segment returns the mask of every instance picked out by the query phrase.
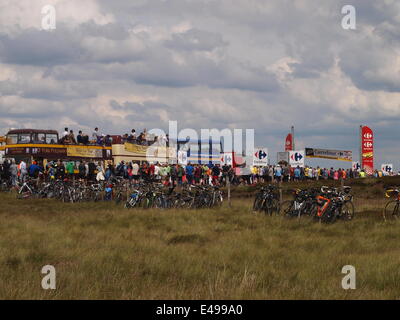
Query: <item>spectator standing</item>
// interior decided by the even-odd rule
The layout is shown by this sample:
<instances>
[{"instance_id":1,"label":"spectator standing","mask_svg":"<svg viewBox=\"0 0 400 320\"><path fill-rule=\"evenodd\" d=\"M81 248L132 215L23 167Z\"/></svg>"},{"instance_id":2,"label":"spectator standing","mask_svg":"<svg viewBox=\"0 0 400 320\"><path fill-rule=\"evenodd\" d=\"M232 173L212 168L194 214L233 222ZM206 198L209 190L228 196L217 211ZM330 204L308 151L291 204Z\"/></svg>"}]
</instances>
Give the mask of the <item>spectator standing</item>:
<instances>
[{"instance_id":1,"label":"spectator standing","mask_svg":"<svg viewBox=\"0 0 400 320\"><path fill-rule=\"evenodd\" d=\"M16 186L17 181L18 177L18 168L16 164L14 159L13 158L11 165L9 167L9 171L11 178L11 182L12 186Z\"/></svg>"},{"instance_id":2,"label":"spectator standing","mask_svg":"<svg viewBox=\"0 0 400 320\"><path fill-rule=\"evenodd\" d=\"M139 165L137 162L134 162L132 165L132 174L134 182L134 183L138 183L139 181L139 168L140 170Z\"/></svg>"},{"instance_id":3,"label":"spectator standing","mask_svg":"<svg viewBox=\"0 0 400 320\"><path fill-rule=\"evenodd\" d=\"M26 163L22 160L20 163L20 182L24 183L27 173L27 167Z\"/></svg>"},{"instance_id":4,"label":"spectator standing","mask_svg":"<svg viewBox=\"0 0 400 320\"><path fill-rule=\"evenodd\" d=\"M186 167L185 169L186 175L187 180L190 185L193 184L194 172L194 168L191 164L190 162Z\"/></svg>"}]
</instances>

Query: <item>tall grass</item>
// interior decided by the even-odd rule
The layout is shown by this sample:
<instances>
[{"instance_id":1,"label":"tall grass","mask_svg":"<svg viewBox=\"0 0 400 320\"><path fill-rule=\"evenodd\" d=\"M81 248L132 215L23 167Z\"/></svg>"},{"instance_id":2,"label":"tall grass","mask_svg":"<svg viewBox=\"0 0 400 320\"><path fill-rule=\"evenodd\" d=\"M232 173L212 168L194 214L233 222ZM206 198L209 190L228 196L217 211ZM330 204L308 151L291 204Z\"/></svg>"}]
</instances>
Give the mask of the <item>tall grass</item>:
<instances>
[{"instance_id":1,"label":"tall grass","mask_svg":"<svg viewBox=\"0 0 400 320\"><path fill-rule=\"evenodd\" d=\"M50 200L15 200L12 195L1 194L0 223L0 298L5 299L290 299L398 299L400 292L400 271L398 267L400 224L383 222L379 214L385 200L373 199L357 199L358 210L356 220L349 223L339 222L333 225L314 223L307 219L291 220L251 213L251 199L233 199L232 208L225 206L218 210L126 210L111 203L64 204ZM43 290L41 286L41 267L47 264L54 265L57 273L57 290ZM357 290L346 290L341 289L342 267L348 264L355 266L357 273Z\"/></svg>"}]
</instances>

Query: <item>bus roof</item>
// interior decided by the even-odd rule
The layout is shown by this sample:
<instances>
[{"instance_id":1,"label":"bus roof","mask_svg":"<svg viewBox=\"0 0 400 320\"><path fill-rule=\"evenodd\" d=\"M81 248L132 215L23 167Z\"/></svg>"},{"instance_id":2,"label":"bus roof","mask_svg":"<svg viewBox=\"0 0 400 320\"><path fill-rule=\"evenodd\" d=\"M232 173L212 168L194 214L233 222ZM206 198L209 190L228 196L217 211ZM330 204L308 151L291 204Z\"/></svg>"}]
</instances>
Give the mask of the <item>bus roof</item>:
<instances>
[{"instance_id":1,"label":"bus roof","mask_svg":"<svg viewBox=\"0 0 400 320\"><path fill-rule=\"evenodd\" d=\"M8 131L7 135L10 134L27 134L36 133L53 134L58 134L58 131L54 130L49 130L31 129L15 129Z\"/></svg>"}]
</instances>

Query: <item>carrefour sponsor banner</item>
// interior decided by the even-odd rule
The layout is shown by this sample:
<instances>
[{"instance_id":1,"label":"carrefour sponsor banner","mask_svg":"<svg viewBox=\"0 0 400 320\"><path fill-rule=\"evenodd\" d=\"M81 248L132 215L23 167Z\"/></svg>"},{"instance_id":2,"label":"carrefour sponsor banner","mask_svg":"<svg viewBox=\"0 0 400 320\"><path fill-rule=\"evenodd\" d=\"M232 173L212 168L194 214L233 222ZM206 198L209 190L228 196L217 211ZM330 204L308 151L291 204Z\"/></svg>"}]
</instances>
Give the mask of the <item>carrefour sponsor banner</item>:
<instances>
[{"instance_id":1,"label":"carrefour sponsor banner","mask_svg":"<svg viewBox=\"0 0 400 320\"><path fill-rule=\"evenodd\" d=\"M268 149L266 148L255 148L253 154L253 166L267 166L268 164Z\"/></svg>"},{"instance_id":2,"label":"carrefour sponsor banner","mask_svg":"<svg viewBox=\"0 0 400 320\"><path fill-rule=\"evenodd\" d=\"M233 165L233 153L231 152L224 152L226 153L221 153L220 161L221 165Z\"/></svg>"},{"instance_id":3,"label":"carrefour sponsor banner","mask_svg":"<svg viewBox=\"0 0 400 320\"><path fill-rule=\"evenodd\" d=\"M393 173L393 164L382 164L381 167L381 171L385 173L389 174Z\"/></svg>"},{"instance_id":4,"label":"carrefour sponsor banner","mask_svg":"<svg viewBox=\"0 0 400 320\"><path fill-rule=\"evenodd\" d=\"M301 151L289 151L289 162L290 166L295 167L299 166L300 167L304 167L305 157L305 151L303 150L299 150Z\"/></svg>"},{"instance_id":5,"label":"carrefour sponsor banner","mask_svg":"<svg viewBox=\"0 0 400 320\"><path fill-rule=\"evenodd\" d=\"M352 162L352 169L353 171L357 171L361 169L361 166L359 162L358 161L356 162Z\"/></svg>"},{"instance_id":6,"label":"carrefour sponsor banner","mask_svg":"<svg viewBox=\"0 0 400 320\"><path fill-rule=\"evenodd\" d=\"M187 151L180 151L182 150L178 151L177 160L178 160L178 164L185 165L189 164L188 163L188 160Z\"/></svg>"},{"instance_id":7,"label":"carrefour sponsor banner","mask_svg":"<svg viewBox=\"0 0 400 320\"><path fill-rule=\"evenodd\" d=\"M97 158L102 158L103 156L103 150L101 149L97 149L88 147L68 146L67 147L67 156L74 157L78 157Z\"/></svg>"},{"instance_id":8,"label":"carrefour sponsor banner","mask_svg":"<svg viewBox=\"0 0 400 320\"><path fill-rule=\"evenodd\" d=\"M361 132L361 140L362 162L362 169L366 169L365 170L368 174L372 174L374 170L374 135L372 129L366 126L363 126Z\"/></svg>"},{"instance_id":9,"label":"carrefour sponsor banner","mask_svg":"<svg viewBox=\"0 0 400 320\"><path fill-rule=\"evenodd\" d=\"M144 156L147 152L148 146L144 146L131 143L126 143L125 142L124 147L126 151L138 154L143 154Z\"/></svg>"},{"instance_id":10,"label":"carrefour sponsor banner","mask_svg":"<svg viewBox=\"0 0 400 320\"><path fill-rule=\"evenodd\" d=\"M307 148L305 149L306 153L306 157L317 158L321 158L334 160L347 161L352 162L352 151L338 150L321 149L311 148Z\"/></svg>"}]
</instances>

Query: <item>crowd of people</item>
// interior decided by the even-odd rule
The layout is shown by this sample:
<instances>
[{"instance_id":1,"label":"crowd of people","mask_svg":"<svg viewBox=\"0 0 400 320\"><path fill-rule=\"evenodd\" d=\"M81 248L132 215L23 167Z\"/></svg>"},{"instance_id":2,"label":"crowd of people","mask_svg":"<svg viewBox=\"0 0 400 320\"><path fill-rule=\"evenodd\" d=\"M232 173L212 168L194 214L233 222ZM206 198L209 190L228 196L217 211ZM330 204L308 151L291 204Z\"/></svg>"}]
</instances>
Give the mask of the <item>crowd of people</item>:
<instances>
[{"instance_id":1,"label":"crowd of people","mask_svg":"<svg viewBox=\"0 0 400 320\"><path fill-rule=\"evenodd\" d=\"M185 165L152 163L135 161L128 162L122 161L115 165L110 161L106 162L96 161L50 161L46 163L39 163L35 161L28 165L25 161L5 160L0 166L0 178L4 181L8 181L14 186L25 181L27 177L38 178L43 180L60 179L81 179L91 181L109 181L115 178L125 179L133 183L152 181L158 181L168 185L194 184L199 185L209 184L214 185L225 185L227 181L234 185L244 184L251 185L259 183L270 183L315 180L336 180L352 178L363 178L368 177L364 170L340 169L313 167L293 167L282 165L273 165L261 167L251 167L249 173L245 173L239 168L234 168L229 165L213 165L189 164ZM375 170L373 177L381 177L386 175L383 171Z\"/></svg>"},{"instance_id":2,"label":"crowd of people","mask_svg":"<svg viewBox=\"0 0 400 320\"><path fill-rule=\"evenodd\" d=\"M196 165L189 164L185 166L177 164L165 164L134 161L126 163L123 161L114 166L111 161L104 164L100 161L83 161L79 162L58 160L48 162L45 164L34 161L29 166L23 161L18 162L5 160L0 166L0 177L2 181L9 181L14 187L18 182L23 183L28 177L36 179L39 178L43 180L62 179L81 179L89 181L109 181L116 178L126 179L133 183L152 181L157 181L169 185L196 184L200 185L209 184L218 185L223 184L227 180L232 181L236 178L232 167L227 165L222 166L218 165L211 166L195 164Z\"/></svg>"},{"instance_id":3,"label":"crowd of people","mask_svg":"<svg viewBox=\"0 0 400 320\"><path fill-rule=\"evenodd\" d=\"M120 138L120 143L124 143L126 142L141 145L151 145L157 142L162 143L167 146L169 145L169 139L168 134L162 137L158 137L152 134L149 134L145 128L139 135L136 134L136 130L132 129L130 134L126 133L121 136L114 136L107 134L103 134L100 132L98 127L95 128L90 136L81 130L78 131L78 134L75 138L75 134L73 130L66 127L59 140L59 143L64 144L92 145L110 146L113 142L113 139Z\"/></svg>"},{"instance_id":4,"label":"crowd of people","mask_svg":"<svg viewBox=\"0 0 400 320\"><path fill-rule=\"evenodd\" d=\"M257 167L252 167L249 183L266 182L288 182L293 181L316 180L336 180L352 178L365 178L370 176L375 177L381 177L389 175L394 175L394 173L390 173L379 170L375 170L371 176L364 170L343 169L343 168L336 169L332 168L312 167L308 166L302 167L292 167L285 165L269 165L271 166Z\"/></svg>"}]
</instances>

